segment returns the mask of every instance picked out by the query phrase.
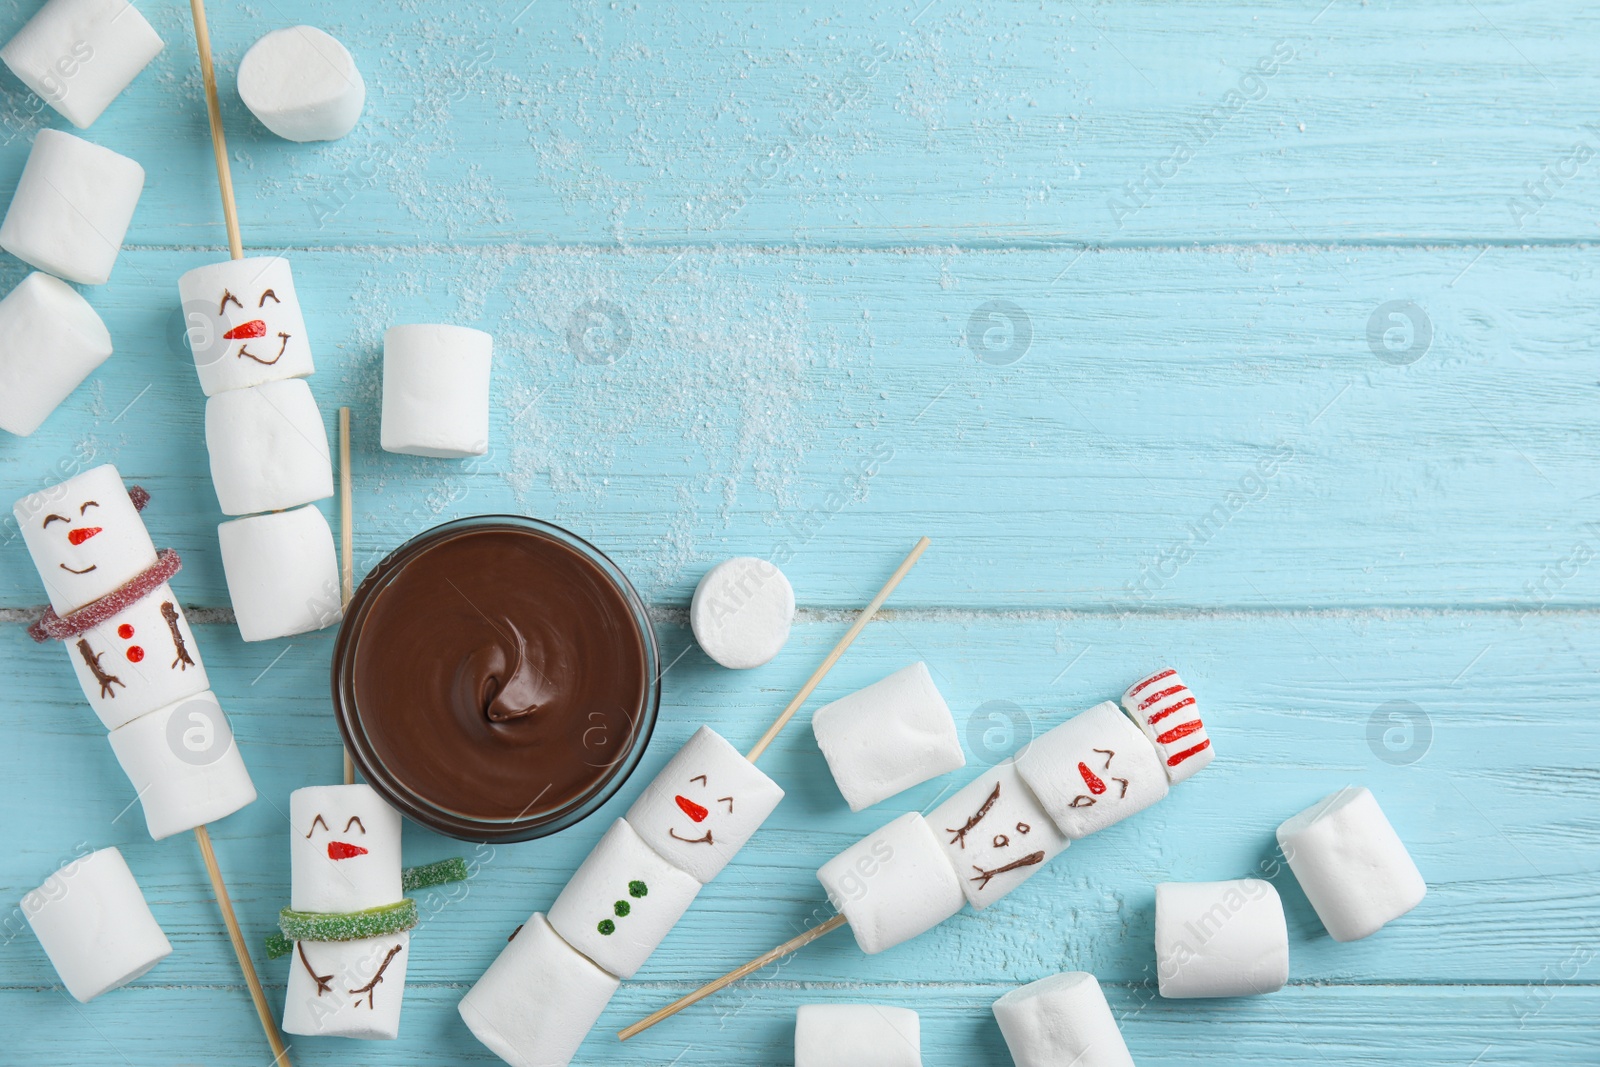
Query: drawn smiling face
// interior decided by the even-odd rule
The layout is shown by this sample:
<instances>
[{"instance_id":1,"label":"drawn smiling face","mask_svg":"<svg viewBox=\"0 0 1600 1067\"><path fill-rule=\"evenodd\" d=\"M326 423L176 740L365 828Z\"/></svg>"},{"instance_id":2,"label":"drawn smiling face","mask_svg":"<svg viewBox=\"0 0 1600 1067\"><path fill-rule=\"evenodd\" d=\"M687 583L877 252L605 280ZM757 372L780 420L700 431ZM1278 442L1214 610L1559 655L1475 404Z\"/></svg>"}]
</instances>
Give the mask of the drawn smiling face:
<instances>
[{"instance_id":1,"label":"drawn smiling face","mask_svg":"<svg viewBox=\"0 0 1600 1067\"><path fill-rule=\"evenodd\" d=\"M297 910L324 912L350 912L395 903L402 898L400 855L400 816L374 791L364 785L305 787L294 792L290 799L292 890L292 906Z\"/></svg>"},{"instance_id":2,"label":"drawn smiling face","mask_svg":"<svg viewBox=\"0 0 1600 1067\"><path fill-rule=\"evenodd\" d=\"M52 607L62 615L109 594L156 563L156 553L136 506L115 468L107 465L91 469L61 484L19 500L14 509L19 528L50 595Z\"/></svg>"},{"instance_id":3,"label":"drawn smiling face","mask_svg":"<svg viewBox=\"0 0 1600 1067\"><path fill-rule=\"evenodd\" d=\"M306 836L309 840L320 830L329 837L326 846L328 860L339 861L348 860L368 854L368 849L347 840L335 839L331 836L331 830L323 815L319 813L314 816L311 827L306 831ZM365 838L366 829L358 815L351 815L339 837L344 838L352 837L352 829Z\"/></svg>"},{"instance_id":4,"label":"drawn smiling face","mask_svg":"<svg viewBox=\"0 0 1600 1067\"><path fill-rule=\"evenodd\" d=\"M315 369L288 261L280 257L255 257L199 267L184 274L179 281L187 340L192 351L203 391L209 395L312 374Z\"/></svg>"},{"instance_id":5,"label":"drawn smiling face","mask_svg":"<svg viewBox=\"0 0 1600 1067\"><path fill-rule=\"evenodd\" d=\"M223 332L222 340L239 342L234 358L252 360L265 366L275 365L287 350L292 334L278 329L270 339L268 323L262 318L256 316ZM224 289L220 298L217 315L219 319L227 318L230 305L243 311L245 305L231 290ZM282 302L272 287L264 287L254 303L258 311L265 309L269 301L280 306ZM251 343L257 343L258 351L250 351ZM271 351L276 340L276 351Z\"/></svg>"},{"instance_id":6,"label":"drawn smiling face","mask_svg":"<svg viewBox=\"0 0 1600 1067\"><path fill-rule=\"evenodd\" d=\"M669 827L669 835L676 840L689 844L715 845L714 828L706 824L715 810L724 806L727 814L732 815L735 809L735 798L730 795L715 798L712 802L716 807L709 807L683 794L676 794L673 799L681 812L690 819L695 826L687 829L685 834L679 834L677 827ZM703 796L709 794L711 787L708 774L700 774L689 780L690 791ZM703 827L703 834L695 834L694 830Z\"/></svg>"}]
</instances>

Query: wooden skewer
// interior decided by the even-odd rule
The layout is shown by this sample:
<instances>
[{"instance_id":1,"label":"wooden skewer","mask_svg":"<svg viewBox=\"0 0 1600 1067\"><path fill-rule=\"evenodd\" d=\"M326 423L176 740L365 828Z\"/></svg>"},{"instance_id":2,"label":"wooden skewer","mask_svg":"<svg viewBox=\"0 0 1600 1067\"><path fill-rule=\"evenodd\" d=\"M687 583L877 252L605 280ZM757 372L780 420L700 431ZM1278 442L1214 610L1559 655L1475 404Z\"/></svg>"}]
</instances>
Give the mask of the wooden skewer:
<instances>
[{"instance_id":1,"label":"wooden skewer","mask_svg":"<svg viewBox=\"0 0 1600 1067\"><path fill-rule=\"evenodd\" d=\"M207 827L200 824L194 831L213 890L214 895L224 920L233 949L248 986L256 1010L274 1055L274 1064L290 1067L287 1050L279 1033L260 981L247 948L217 862Z\"/></svg>"},{"instance_id":2,"label":"wooden skewer","mask_svg":"<svg viewBox=\"0 0 1600 1067\"><path fill-rule=\"evenodd\" d=\"M353 498L351 464L350 408L342 405L339 412L340 504L341 564L341 604L347 611L353 595ZM354 766L348 748L343 748L343 780L346 785L354 784Z\"/></svg>"},{"instance_id":3,"label":"wooden skewer","mask_svg":"<svg viewBox=\"0 0 1600 1067\"><path fill-rule=\"evenodd\" d=\"M855 621L825 659L746 756L753 764L778 735L875 614L930 544L930 539L923 535L874 598L861 612Z\"/></svg>"},{"instance_id":4,"label":"wooden skewer","mask_svg":"<svg viewBox=\"0 0 1600 1067\"><path fill-rule=\"evenodd\" d=\"M237 260L244 257L230 167L228 158L210 42L203 0L191 0L191 9L209 118L210 132L213 146L231 258Z\"/></svg>"},{"instance_id":5,"label":"wooden skewer","mask_svg":"<svg viewBox=\"0 0 1600 1067\"><path fill-rule=\"evenodd\" d=\"M745 964L620 1031L619 1039L625 1041L710 995L839 928L847 923L844 914L837 914L825 922L774 948Z\"/></svg>"}]
</instances>

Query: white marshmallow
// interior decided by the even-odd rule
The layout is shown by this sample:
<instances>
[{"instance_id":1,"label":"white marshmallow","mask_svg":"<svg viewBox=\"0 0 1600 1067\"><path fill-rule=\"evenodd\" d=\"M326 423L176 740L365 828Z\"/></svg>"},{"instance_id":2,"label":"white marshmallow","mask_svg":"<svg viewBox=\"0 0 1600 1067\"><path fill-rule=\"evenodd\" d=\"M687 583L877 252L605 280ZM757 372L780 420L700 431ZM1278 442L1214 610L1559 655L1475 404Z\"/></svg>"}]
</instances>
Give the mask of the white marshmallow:
<instances>
[{"instance_id":1,"label":"white marshmallow","mask_svg":"<svg viewBox=\"0 0 1600 1067\"><path fill-rule=\"evenodd\" d=\"M135 161L103 147L59 130L39 130L0 230L0 246L32 266L66 280L87 284L102 284L108 280L144 185L144 169Z\"/></svg>"},{"instance_id":2,"label":"white marshmallow","mask_svg":"<svg viewBox=\"0 0 1600 1067\"><path fill-rule=\"evenodd\" d=\"M459 1014L477 1039L512 1067L567 1067L621 983L568 945L553 930L542 913L535 913L517 932L458 1005Z\"/></svg>"},{"instance_id":3,"label":"white marshmallow","mask_svg":"<svg viewBox=\"0 0 1600 1067\"><path fill-rule=\"evenodd\" d=\"M1416 865L1369 790L1359 787L1345 787L1283 823L1277 830L1277 840L1293 872L1333 940L1344 942L1365 938L1418 905L1426 894L1426 885Z\"/></svg>"},{"instance_id":4,"label":"white marshmallow","mask_svg":"<svg viewBox=\"0 0 1600 1067\"><path fill-rule=\"evenodd\" d=\"M770 661L786 643L795 611L794 593L788 579L775 565L755 557L739 557L722 562L705 573L696 586L690 608L690 622L696 641L711 659L723 666L734 669L756 668Z\"/></svg>"},{"instance_id":5,"label":"white marshmallow","mask_svg":"<svg viewBox=\"0 0 1600 1067\"><path fill-rule=\"evenodd\" d=\"M209 680L189 623L169 585L163 584L122 611L79 637L60 642L74 668L86 699L108 730L115 730L138 717L209 689Z\"/></svg>"},{"instance_id":6,"label":"white marshmallow","mask_svg":"<svg viewBox=\"0 0 1600 1067\"><path fill-rule=\"evenodd\" d=\"M683 745L625 814L628 823L656 852L703 884L708 883L728 864L776 807L785 792L707 725L702 727Z\"/></svg>"},{"instance_id":7,"label":"white marshmallow","mask_svg":"<svg viewBox=\"0 0 1600 1067\"><path fill-rule=\"evenodd\" d=\"M137 979L172 952L171 945L154 918L135 879L118 848L105 848L81 857L52 874L40 887L26 894L21 901L22 910L70 995L82 1003Z\"/></svg>"},{"instance_id":8,"label":"white marshmallow","mask_svg":"<svg viewBox=\"0 0 1600 1067\"><path fill-rule=\"evenodd\" d=\"M156 549L117 469L108 463L18 500L12 510L55 612L63 616L111 593L157 563Z\"/></svg>"},{"instance_id":9,"label":"white marshmallow","mask_svg":"<svg viewBox=\"0 0 1600 1067\"><path fill-rule=\"evenodd\" d=\"M158 840L223 818L252 802L257 796L225 716L213 693L206 691L140 717L108 734L113 751L139 798L151 837Z\"/></svg>"},{"instance_id":10,"label":"white marshmallow","mask_svg":"<svg viewBox=\"0 0 1600 1067\"><path fill-rule=\"evenodd\" d=\"M1156 750L1140 729L1109 700L1076 716L1033 740L1015 758L1018 773L1067 837L1077 840L1126 818L1163 799L1170 787Z\"/></svg>"},{"instance_id":11,"label":"white marshmallow","mask_svg":"<svg viewBox=\"0 0 1600 1067\"><path fill-rule=\"evenodd\" d=\"M1270 993L1282 988L1289 978L1289 953L1286 923L1279 895L1271 884L1258 878L1198 883L1161 883L1156 886L1155 944L1160 995L1169 998L1210 998Z\"/></svg>"},{"instance_id":12,"label":"white marshmallow","mask_svg":"<svg viewBox=\"0 0 1600 1067\"><path fill-rule=\"evenodd\" d=\"M622 819L617 819L576 872L548 911L550 925L564 940L608 972L621 978L632 978L692 903L702 884L661 857Z\"/></svg>"},{"instance_id":13,"label":"white marshmallow","mask_svg":"<svg viewBox=\"0 0 1600 1067\"><path fill-rule=\"evenodd\" d=\"M889 949L928 930L960 911L965 897L956 872L937 836L920 814L913 812L900 816L826 862L816 874L834 908L844 914L862 951L871 955Z\"/></svg>"},{"instance_id":14,"label":"white marshmallow","mask_svg":"<svg viewBox=\"0 0 1600 1067\"><path fill-rule=\"evenodd\" d=\"M288 259L270 256L226 261L193 269L182 275L178 283L187 336L202 390L208 397L226 391L311 375L316 370Z\"/></svg>"},{"instance_id":15,"label":"white marshmallow","mask_svg":"<svg viewBox=\"0 0 1600 1067\"><path fill-rule=\"evenodd\" d=\"M112 354L111 336L96 312L71 286L45 273L33 272L0 301L0 428L19 436L30 436L84 379Z\"/></svg>"},{"instance_id":16,"label":"white marshmallow","mask_svg":"<svg viewBox=\"0 0 1600 1067\"><path fill-rule=\"evenodd\" d=\"M335 913L359 911L399 902L402 898L401 853L402 817L368 784L302 787L290 795L291 853L291 907L297 911Z\"/></svg>"},{"instance_id":17,"label":"white marshmallow","mask_svg":"<svg viewBox=\"0 0 1600 1067\"><path fill-rule=\"evenodd\" d=\"M1122 698L1123 708L1157 748L1169 781L1173 784L1183 781L1211 763L1215 754L1193 694L1174 670L1165 668L1147 676L1128 688Z\"/></svg>"},{"instance_id":18,"label":"white marshmallow","mask_svg":"<svg viewBox=\"0 0 1600 1067\"><path fill-rule=\"evenodd\" d=\"M409 954L409 932L344 942L298 941L291 956L282 1023L283 1032L304 1036L328 1036L372 1040L392 1040L398 1036ZM316 978L322 978L328 987L322 990Z\"/></svg>"},{"instance_id":19,"label":"white marshmallow","mask_svg":"<svg viewBox=\"0 0 1600 1067\"><path fill-rule=\"evenodd\" d=\"M459 326L418 324L391 327L384 336L381 436L381 447L388 452L438 458L461 458L485 454L488 449L492 336L482 331Z\"/></svg>"},{"instance_id":20,"label":"white marshmallow","mask_svg":"<svg viewBox=\"0 0 1600 1067\"><path fill-rule=\"evenodd\" d=\"M1097 978L1086 972L1065 972L1014 989L996 1000L991 1007L1016 1067L1135 1067Z\"/></svg>"},{"instance_id":21,"label":"white marshmallow","mask_svg":"<svg viewBox=\"0 0 1600 1067\"><path fill-rule=\"evenodd\" d=\"M812 722L814 734L836 783L852 811L859 811L907 789L966 764L952 714L933 682L925 664L920 661L815 711Z\"/></svg>"},{"instance_id":22,"label":"white marshmallow","mask_svg":"<svg viewBox=\"0 0 1600 1067\"><path fill-rule=\"evenodd\" d=\"M88 128L162 49L163 41L141 14L124 0L50 0L0 51L0 59L20 80L78 128Z\"/></svg>"},{"instance_id":23,"label":"white marshmallow","mask_svg":"<svg viewBox=\"0 0 1600 1067\"><path fill-rule=\"evenodd\" d=\"M333 481L328 440L320 412L308 384L303 379L290 379L217 394L208 399L206 407L206 435L213 483L224 515L242 515L287 509L333 496Z\"/></svg>"},{"instance_id":24,"label":"white marshmallow","mask_svg":"<svg viewBox=\"0 0 1600 1067\"><path fill-rule=\"evenodd\" d=\"M319 509L310 505L296 510L241 518L219 525L218 534L226 580L241 637L246 642L267 640L325 628L341 618L338 566L331 529Z\"/></svg>"},{"instance_id":25,"label":"white marshmallow","mask_svg":"<svg viewBox=\"0 0 1600 1067\"><path fill-rule=\"evenodd\" d=\"M1014 761L1008 759L985 772L928 814L927 821L943 845L959 875L968 902L979 911L1013 891L1070 844L1016 772Z\"/></svg>"},{"instance_id":26,"label":"white marshmallow","mask_svg":"<svg viewBox=\"0 0 1600 1067\"><path fill-rule=\"evenodd\" d=\"M919 1015L912 1009L866 1004L809 1004L797 1008L795 1041L795 1067L921 1067Z\"/></svg>"},{"instance_id":27,"label":"white marshmallow","mask_svg":"<svg viewBox=\"0 0 1600 1067\"><path fill-rule=\"evenodd\" d=\"M252 45L240 62L236 83L240 98L260 122L278 136L297 142L337 140L350 132L359 119L365 99L364 82L349 51L336 39L316 27L302 25L269 32Z\"/></svg>"}]
</instances>

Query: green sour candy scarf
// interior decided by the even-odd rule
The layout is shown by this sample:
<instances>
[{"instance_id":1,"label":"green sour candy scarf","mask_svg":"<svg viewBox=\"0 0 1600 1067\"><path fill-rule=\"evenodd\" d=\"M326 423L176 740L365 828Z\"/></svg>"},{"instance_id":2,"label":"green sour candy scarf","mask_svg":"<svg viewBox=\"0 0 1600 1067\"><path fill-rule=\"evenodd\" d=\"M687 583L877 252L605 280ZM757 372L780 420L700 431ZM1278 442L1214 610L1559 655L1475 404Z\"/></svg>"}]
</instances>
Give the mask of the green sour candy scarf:
<instances>
[{"instance_id":1,"label":"green sour candy scarf","mask_svg":"<svg viewBox=\"0 0 1600 1067\"><path fill-rule=\"evenodd\" d=\"M349 913L321 913L297 911L287 907L281 910L279 917L280 933L269 935L266 941L268 957L275 959L291 952L295 941L348 941L389 935L410 930L419 923L419 914L414 900L406 898L396 903ZM452 858L402 871L402 886L406 892L467 880L468 873L464 859Z\"/></svg>"}]
</instances>

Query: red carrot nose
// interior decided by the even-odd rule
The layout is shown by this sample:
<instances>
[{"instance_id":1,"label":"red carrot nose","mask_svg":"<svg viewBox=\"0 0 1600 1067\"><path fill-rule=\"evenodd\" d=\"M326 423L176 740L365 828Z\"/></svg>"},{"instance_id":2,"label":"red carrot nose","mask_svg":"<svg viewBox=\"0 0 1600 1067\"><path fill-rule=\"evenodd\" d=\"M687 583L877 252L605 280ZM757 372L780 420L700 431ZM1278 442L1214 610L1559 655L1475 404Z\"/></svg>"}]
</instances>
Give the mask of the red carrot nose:
<instances>
[{"instance_id":1,"label":"red carrot nose","mask_svg":"<svg viewBox=\"0 0 1600 1067\"><path fill-rule=\"evenodd\" d=\"M71 530L68 536L70 544L75 546L80 545L103 530L99 527L89 527L87 528L78 528Z\"/></svg>"},{"instance_id":2,"label":"red carrot nose","mask_svg":"<svg viewBox=\"0 0 1600 1067\"><path fill-rule=\"evenodd\" d=\"M329 858L333 860L341 860L367 854L367 849L338 841L330 841L327 849Z\"/></svg>"},{"instance_id":3,"label":"red carrot nose","mask_svg":"<svg viewBox=\"0 0 1600 1067\"><path fill-rule=\"evenodd\" d=\"M1086 763L1080 762L1078 766L1078 770L1087 787L1093 795L1098 795L1105 793L1106 789L1105 783L1087 767Z\"/></svg>"},{"instance_id":4,"label":"red carrot nose","mask_svg":"<svg viewBox=\"0 0 1600 1067\"><path fill-rule=\"evenodd\" d=\"M223 334L223 338L228 340L264 337L266 333L266 325L264 320L257 319L247 322L232 329Z\"/></svg>"},{"instance_id":5,"label":"red carrot nose","mask_svg":"<svg viewBox=\"0 0 1600 1067\"><path fill-rule=\"evenodd\" d=\"M704 821L708 815L708 809L681 796L676 796L675 800L680 809L696 823Z\"/></svg>"}]
</instances>

